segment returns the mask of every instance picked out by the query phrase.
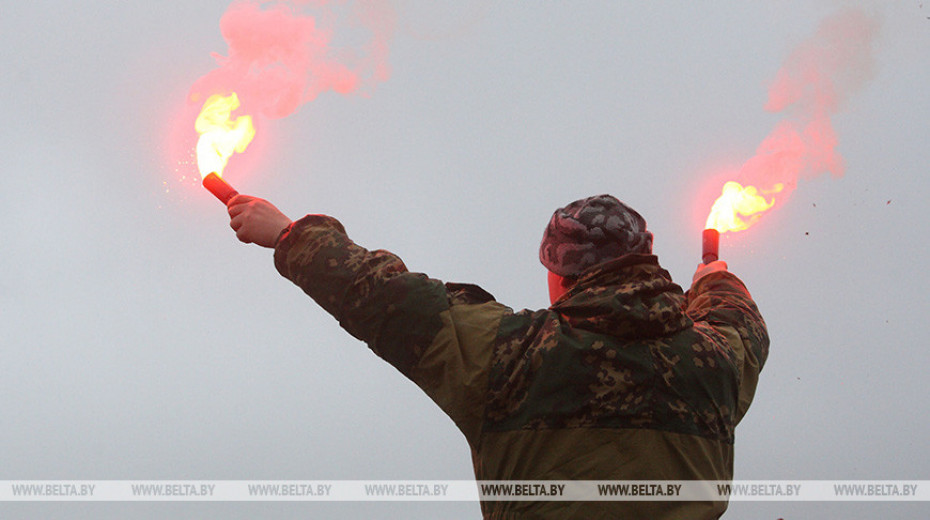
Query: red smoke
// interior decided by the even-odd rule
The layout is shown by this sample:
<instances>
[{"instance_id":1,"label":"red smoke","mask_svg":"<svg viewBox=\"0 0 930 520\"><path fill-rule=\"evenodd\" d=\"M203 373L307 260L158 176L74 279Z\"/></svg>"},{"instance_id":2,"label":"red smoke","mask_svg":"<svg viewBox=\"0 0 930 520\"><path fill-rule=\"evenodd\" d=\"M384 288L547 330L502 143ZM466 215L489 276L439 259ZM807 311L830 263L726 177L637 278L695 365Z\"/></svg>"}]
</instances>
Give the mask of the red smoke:
<instances>
[{"instance_id":1,"label":"red smoke","mask_svg":"<svg viewBox=\"0 0 930 520\"><path fill-rule=\"evenodd\" d=\"M239 1L232 4L220 20L220 29L229 49L227 56L215 54L219 67L199 79L190 90L190 100L201 104L209 95L236 92L242 103L241 112L273 118L285 117L327 90L350 95L384 80L389 76L388 45L393 33L394 14L386 0L350 3L321 0L305 1ZM357 27L367 32L360 42L341 44L337 41L343 32L357 32Z\"/></svg>"},{"instance_id":2,"label":"red smoke","mask_svg":"<svg viewBox=\"0 0 930 520\"><path fill-rule=\"evenodd\" d=\"M329 91L345 95L370 93L378 83L386 80L390 74L388 62L389 46L395 26L395 14L388 0L237 0L231 4L220 20L220 30L228 46L226 55L214 54L218 67L198 79L191 88L188 96L189 106L182 124L171 138L172 155L180 165L186 165L198 139L194 131L194 118L206 101L214 95L225 97L235 93L241 104L230 117L251 116L257 130L262 117L274 119L291 115L302 105ZM230 162L239 166L252 162L247 151L245 159L239 158Z\"/></svg>"},{"instance_id":3,"label":"red smoke","mask_svg":"<svg viewBox=\"0 0 930 520\"><path fill-rule=\"evenodd\" d=\"M802 43L792 52L776 75L770 89L765 110L785 115L758 147L756 154L742 165L735 180L741 185L755 187L761 194L773 194L770 202L783 201L796 187L799 179L828 172L837 177L844 173L843 160L836 148L838 141L830 118L843 108L847 99L865 84L873 74L872 43L878 29L878 21L859 10L849 10L837 14L825 20L812 37Z\"/></svg>"}]
</instances>

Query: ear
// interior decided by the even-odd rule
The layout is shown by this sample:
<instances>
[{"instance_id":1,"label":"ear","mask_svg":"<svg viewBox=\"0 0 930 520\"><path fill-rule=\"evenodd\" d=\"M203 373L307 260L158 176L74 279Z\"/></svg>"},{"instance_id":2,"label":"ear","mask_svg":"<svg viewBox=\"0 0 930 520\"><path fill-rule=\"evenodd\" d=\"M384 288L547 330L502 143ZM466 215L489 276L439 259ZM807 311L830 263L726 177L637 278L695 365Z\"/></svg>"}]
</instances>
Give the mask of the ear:
<instances>
[{"instance_id":1,"label":"ear","mask_svg":"<svg viewBox=\"0 0 930 520\"><path fill-rule=\"evenodd\" d=\"M559 275L551 271L548 271L548 283L550 299L550 303L553 304L566 292L574 285L573 280Z\"/></svg>"}]
</instances>

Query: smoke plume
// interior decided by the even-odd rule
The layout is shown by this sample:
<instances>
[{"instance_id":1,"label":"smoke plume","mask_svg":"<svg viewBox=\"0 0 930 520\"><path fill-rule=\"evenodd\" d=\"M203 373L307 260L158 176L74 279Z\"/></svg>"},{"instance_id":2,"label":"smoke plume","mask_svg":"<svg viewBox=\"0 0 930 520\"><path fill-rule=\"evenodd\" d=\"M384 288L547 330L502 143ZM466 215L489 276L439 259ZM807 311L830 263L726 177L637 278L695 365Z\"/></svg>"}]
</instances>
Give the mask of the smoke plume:
<instances>
[{"instance_id":1,"label":"smoke plume","mask_svg":"<svg viewBox=\"0 0 930 520\"><path fill-rule=\"evenodd\" d=\"M344 94L366 93L389 76L388 51L396 19L388 0L370 0L354 2L323 0L261 1L247 0L234 2L220 19L220 29L228 47L228 55L215 55L219 67L201 77L190 90L190 100L199 104L212 95L236 92L241 100L243 113L259 114L268 118L281 118L292 114L303 104L328 91Z\"/></svg>"},{"instance_id":2,"label":"smoke plume","mask_svg":"<svg viewBox=\"0 0 930 520\"><path fill-rule=\"evenodd\" d=\"M739 172L740 184L756 186L764 193L775 192L783 185L779 199L783 199L796 187L798 179L828 172L836 178L844 173L843 159L837 150L837 137L830 118L843 109L849 97L859 90L873 74L872 44L878 30L878 21L858 9L841 12L825 20L814 35L791 52L772 82L765 110L785 116L759 146L754 157L744 163Z\"/></svg>"}]
</instances>

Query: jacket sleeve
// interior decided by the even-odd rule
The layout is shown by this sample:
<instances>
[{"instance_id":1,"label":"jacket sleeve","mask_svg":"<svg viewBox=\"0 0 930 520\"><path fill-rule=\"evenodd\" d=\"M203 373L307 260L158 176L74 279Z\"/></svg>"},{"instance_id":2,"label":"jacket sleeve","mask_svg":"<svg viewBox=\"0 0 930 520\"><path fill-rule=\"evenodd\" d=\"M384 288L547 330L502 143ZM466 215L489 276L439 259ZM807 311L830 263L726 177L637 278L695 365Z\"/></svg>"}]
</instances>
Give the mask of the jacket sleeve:
<instances>
[{"instance_id":1,"label":"jacket sleeve","mask_svg":"<svg viewBox=\"0 0 930 520\"><path fill-rule=\"evenodd\" d=\"M739 371L739 393L736 419L738 423L746 413L753 398L760 373L768 355L769 345L769 337L765 323L756 305L745 286L734 274L723 271L709 274L699 279L688 292L687 313L697 324L704 322L718 333L723 335L733 352Z\"/></svg>"},{"instance_id":2,"label":"jacket sleeve","mask_svg":"<svg viewBox=\"0 0 930 520\"><path fill-rule=\"evenodd\" d=\"M280 274L293 282L339 321L340 325L353 336L367 343L370 349L422 388L453 420L471 443L477 440L483 420L488 374L494 339L502 315L510 310L494 301L486 292L474 286L445 284L422 274L409 272L399 257L385 251L370 251L355 244L349 239L342 225L335 218L319 215L309 215L291 225L280 237L275 249L275 264Z\"/></svg>"}]
</instances>

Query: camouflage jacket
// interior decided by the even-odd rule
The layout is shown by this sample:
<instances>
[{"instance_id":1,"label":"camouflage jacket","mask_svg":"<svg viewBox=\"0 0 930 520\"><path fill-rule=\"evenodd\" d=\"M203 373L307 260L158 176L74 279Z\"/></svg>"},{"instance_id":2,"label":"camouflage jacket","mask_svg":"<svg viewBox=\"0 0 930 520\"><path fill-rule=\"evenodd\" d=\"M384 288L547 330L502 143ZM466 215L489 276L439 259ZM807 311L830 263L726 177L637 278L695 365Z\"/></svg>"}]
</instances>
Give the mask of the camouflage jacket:
<instances>
[{"instance_id":1,"label":"camouflage jacket","mask_svg":"<svg viewBox=\"0 0 930 520\"><path fill-rule=\"evenodd\" d=\"M424 390L454 421L471 446L477 480L730 480L732 476L734 429L749 407L769 345L764 322L744 285L732 273L713 273L700 279L685 295L652 255L628 255L588 270L549 310L515 312L475 285L446 284L407 270L399 257L384 251L369 251L351 242L337 219L313 214L294 223L279 239L275 253L275 266L338 320L341 326ZM481 503L485 518L717 518L726 508L726 502L626 501L598 502L487 502Z\"/></svg>"}]
</instances>

